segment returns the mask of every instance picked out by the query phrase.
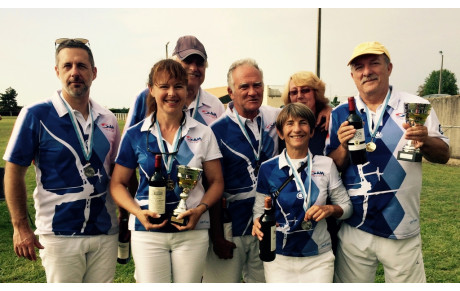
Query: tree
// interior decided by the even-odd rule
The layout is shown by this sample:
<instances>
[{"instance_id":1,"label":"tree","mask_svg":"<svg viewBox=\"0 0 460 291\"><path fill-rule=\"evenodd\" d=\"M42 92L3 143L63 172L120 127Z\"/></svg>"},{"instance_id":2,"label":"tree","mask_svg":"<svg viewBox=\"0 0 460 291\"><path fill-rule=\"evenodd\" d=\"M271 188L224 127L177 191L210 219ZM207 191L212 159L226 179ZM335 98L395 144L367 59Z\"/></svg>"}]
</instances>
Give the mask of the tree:
<instances>
[{"instance_id":1,"label":"tree","mask_svg":"<svg viewBox=\"0 0 460 291\"><path fill-rule=\"evenodd\" d=\"M6 89L5 93L0 93L0 110L4 112L9 112L11 117L13 114L13 112L18 112L19 108L17 104L16 98L18 95L15 89L14 89L10 87Z\"/></svg>"},{"instance_id":2,"label":"tree","mask_svg":"<svg viewBox=\"0 0 460 291\"><path fill-rule=\"evenodd\" d=\"M417 95L422 96L433 94L438 94L439 86L439 81L440 73L439 75L440 70L432 71L430 75L425 79L425 83L418 88ZM455 95L459 94L456 77L455 78L455 74L446 69L442 69L442 75L441 94Z\"/></svg>"}]
</instances>

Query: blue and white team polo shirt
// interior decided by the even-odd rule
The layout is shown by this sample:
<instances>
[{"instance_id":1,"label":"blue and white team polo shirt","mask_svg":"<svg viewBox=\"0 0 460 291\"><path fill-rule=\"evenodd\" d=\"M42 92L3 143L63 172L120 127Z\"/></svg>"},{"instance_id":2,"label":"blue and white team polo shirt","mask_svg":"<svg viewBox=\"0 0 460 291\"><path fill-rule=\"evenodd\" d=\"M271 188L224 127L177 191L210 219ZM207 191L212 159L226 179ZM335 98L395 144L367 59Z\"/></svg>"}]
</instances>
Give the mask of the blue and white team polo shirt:
<instances>
[{"instance_id":1,"label":"blue and white team polo shirt","mask_svg":"<svg viewBox=\"0 0 460 291\"><path fill-rule=\"evenodd\" d=\"M139 171L140 177L139 186L135 196L135 199L143 210L148 208L148 182L155 169L155 153L162 152L158 143L159 136L156 125L153 125L149 132L152 121L152 113L143 121L128 129L124 135L121 142L117 158L116 163L128 168L133 169L139 166ZM175 185L175 190L166 192L166 213L171 214L178 204L182 190L178 185L177 180L177 165L185 165L190 167L203 168L203 162L218 159L222 157L214 135L210 128L198 122L186 114L185 122L183 123L181 136L178 145L178 151L174 158L169 174ZM195 187L189 192L189 196L186 203L188 209L196 207L200 202L205 192L201 178ZM145 231L144 227L134 215L130 213L129 230ZM209 229L209 212L204 212L194 229ZM160 229L151 231L168 232L176 232L178 231L174 226L168 225ZM169 152L173 152L173 146L164 140L162 140L163 148ZM165 166L165 154L162 157L162 172L167 176L168 170ZM147 149L147 140L149 149Z\"/></svg>"},{"instance_id":2,"label":"blue and white team polo shirt","mask_svg":"<svg viewBox=\"0 0 460 291\"><path fill-rule=\"evenodd\" d=\"M407 141L404 137L405 131L402 126L405 121L404 103L429 103L426 99L410 94L392 90L388 105L384 109L382 104L377 110L376 115L380 115L381 110L385 110L383 117L374 141L377 145L375 152L367 152L368 162L363 165L350 165L342 174L342 180L351 198L354 208L353 215L346 222L351 225L369 233L386 238L401 239L412 237L420 233L420 196L422 184L422 163L402 161L397 160L398 151L402 149ZM325 152L328 154L341 145L336 134L341 124L349 114L347 104L343 103L333 110ZM433 107L424 125L428 128L428 136L439 138L449 145L449 139L443 134L439 121ZM369 131L368 122L373 122L367 120L365 104L360 97L355 96L357 112L363 119L366 142L370 142L371 138Z\"/></svg>"},{"instance_id":3,"label":"blue and white team polo shirt","mask_svg":"<svg viewBox=\"0 0 460 291\"><path fill-rule=\"evenodd\" d=\"M225 112L225 108L221 101L215 96L205 91L200 87L196 98L188 107L185 111L190 116L195 117L193 118L205 125L209 125L216 120ZM125 125L126 129L145 119L147 110L146 99L149 95L149 89L145 88L136 98L129 111ZM194 115L196 104L198 98L199 100L198 111Z\"/></svg>"},{"instance_id":4,"label":"blue and white team polo shirt","mask_svg":"<svg viewBox=\"0 0 460 291\"><path fill-rule=\"evenodd\" d=\"M120 133L116 118L111 112L91 100L91 110L94 122L93 145L92 154L89 161L95 172L94 177L86 177L83 168L87 162L67 110L60 96L61 91L57 91L51 99L28 106L22 109L17 119L4 156L5 160L18 165L28 167L33 160L35 166L37 186L34 191L34 196L36 212L36 234L73 235L77 236L88 235L113 234L118 233L118 225L116 213L116 206L108 192L111 165L114 161L120 139ZM86 125L79 123L79 129L83 131L85 136L91 130L89 121ZM84 120L80 112L74 111L77 116Z\"/></svg>"},{"instance_id":5,"label":"blue and white team polo shirt","mask_svg":"<svg viewBox=\"0 0 460 291\"><path fill-rule=\"evenodd\" d=\"M341 219L349 217L352 209L351 202L343 185L336 167L332 159L325 156L316 155L312 159L312 166L307 167L300 173L300 177L306 191L310 196L310 204L306 205L307 200L301 189L297 185L294 178L283 188L275 202L276 230L276 253L284 256L303 257L317 255L331 250L331 241L327 226L326 220L322 219L318 222L312 221L313 229L308 231L301 228L301 224L304 219L306 210L313 205L325 205L327 197L331 196L332 203L340 206L344 212ZM254 209L254 217L260 217L263 212L263 197L269 195L274 199L274 194L284 182L292 173L285 155L286 149L281 154L263 163L258 176L256 205ZM306 157L303 162L308 162Z\"/></svg>"},{"instance_id":6,"label":"blue and white team polo shirt","mask_svg":"<svg viewBox=\"0 0 460 291\"><path fill-rule=\"evenodd\" d=\"M216 138L223 157L221 163L223 168L224 182L224 194L229 204L228 208L232 218L233 236L251 235L252 227L252 213L257 182L257 173L255 173L256 163L256 158L254 154L254 149L258 149L260 140L256 140L256 136L250 128L249 123L258 122L253 126L259 128L263 124L261 153L259 158L261 163L269 159L278 154L278 137L275 124L276 119L281 109L262 105L259 109L259 115L252 121L239 116L252 142L252 147L249 143L241 129L235 114L236 110L233 110L233 102L230 102L225 113L215 122L211 126Z\"/></svg>"}]
</instances>

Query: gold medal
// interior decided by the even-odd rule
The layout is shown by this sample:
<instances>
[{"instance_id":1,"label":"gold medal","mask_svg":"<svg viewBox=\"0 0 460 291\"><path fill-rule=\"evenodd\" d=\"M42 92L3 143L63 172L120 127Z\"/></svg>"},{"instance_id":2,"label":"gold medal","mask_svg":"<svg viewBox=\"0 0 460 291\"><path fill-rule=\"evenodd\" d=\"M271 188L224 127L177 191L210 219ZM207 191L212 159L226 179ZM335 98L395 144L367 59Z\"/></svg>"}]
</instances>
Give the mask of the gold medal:
<instances>
[{"instance_id":1,"label":"gold medal","mask_svg":"<svg viewBox=\"0 0 460 291\"><path fill-rule=\"evenodd\" d=\"M374 152L376 148L376 144L375 143L371 141L372 142L367 143L366 146L366 151L369 152Z\"/></svg>"},{"instance_id":2,"label":"gold medal","mask_svg":"<svg viewBox=\"0 0 460 291\"><path fill-rule=\"evenodd\" d=\"M169 175L168 174L168 178L166 184L168 192L169 191L173 191L175 187L174 186L174 181L171 179Z\"/></svg>"},{"instance_id":3,"label":"gold medal","mask_svg":"<svg viewBox=\"0 0 460 291\"><path fill-rule=\"evenodd\" d=\"M95 171L93 167L92 168L88 162L87 166L86 164L84 168L84 173L86 177L91 178L95 176Z\"/></svg>"},{"instance_id":4,"label":"gold medal","mask_svg":"<svg viewBox=\"0 0 460 291\"><path fill-rule=\"evenodd\" d=\"M307 231L311 230L313 226L311 221L305 221L305 220L301 222L301 227L302 229Z\"/></svg>"}]
</instances>

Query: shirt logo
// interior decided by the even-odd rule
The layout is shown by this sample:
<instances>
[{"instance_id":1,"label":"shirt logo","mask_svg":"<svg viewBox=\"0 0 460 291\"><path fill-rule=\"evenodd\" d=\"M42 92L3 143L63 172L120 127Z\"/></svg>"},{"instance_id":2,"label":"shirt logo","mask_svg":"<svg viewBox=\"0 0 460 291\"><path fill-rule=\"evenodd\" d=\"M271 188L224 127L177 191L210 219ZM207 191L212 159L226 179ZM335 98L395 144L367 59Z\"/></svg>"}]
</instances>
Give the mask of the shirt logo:
<instances>
[{"instance_id":1,"label":"shirt logo","mask_svg":"<svg viewBox=\"0 0 460 291\"><path fill-rule=\"evenodd\" d=\"M316 176L314 177L319 176L324 176L325 175L323 171L312 171L312 176Z\"/></svg>"},{"instance_id":2,"label":"shirt logo","mask_svg":"<svg viewBox=\"0 0 460 291\"><path fill-rule=\"evenodd\" d=\"M396 113L395 115L400 118L404 118L405 117L405 113L403 112L401 113Z\"/></svg>"},{"instance_id":3,"label":"shirt logo","mask_svg":"<svg viewBox=\"0 0 460 291\"><path fill-rule=\"evenodd\" d=\"M113 125L105 123L101 123L101 126L102 128L111 132L114 132L115 131L115 127Z\"/></svg>"},{"instance_id":4,"label":"shirt logo","mask_svg":"<svg viewBox=\"0 0 460 291\"><path fill-rule=\"evenodd\" d=\"M188 142L193 143L197 143L202 141L202 138L201 137L197 137L195 138L187 135L186 138Z\"/></svg>"},{"instance_id":5,"label":"shirt logo","mask_svg":"<svg viewBox=\"0 0 460 291\"><path fill-rule=\"evenodd\" d=\"M217 114L213 112L204 110L201 111L204 115L213 117L215 119L217 118Z\"/></svg>"},{"instance_id":6,"label":"shirt logo","mask_svg":"<svg viewBox=\"0 0 460 291\"><path fill-rule=\"evenodd\" d=\"M269 130L275 126L275 122L272 123L265 126L266 131L267 130Z\"/></svg>"}]
</instances>

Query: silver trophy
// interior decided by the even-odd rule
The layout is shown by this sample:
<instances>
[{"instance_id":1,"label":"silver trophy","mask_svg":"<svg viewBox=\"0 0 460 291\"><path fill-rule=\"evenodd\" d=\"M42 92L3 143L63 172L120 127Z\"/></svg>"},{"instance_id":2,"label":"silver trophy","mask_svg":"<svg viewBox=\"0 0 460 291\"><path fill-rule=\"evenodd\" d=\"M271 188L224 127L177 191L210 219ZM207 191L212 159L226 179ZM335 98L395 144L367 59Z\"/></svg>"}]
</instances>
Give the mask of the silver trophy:
<instances>
[{"instance_id":1,"label":"silver trophy","mask_svg":"<svg viewBox=\"0 0 460 291\"><path fill-rule=\"evenodd\" d=\"M203 170L199 168L195 168L182 165L177 165L178 172L177 174L179 187L180 187L184 190L180 195L181 200L180 200L178 205L176 209L174 210L170 220L172 224L173 223L181 226L185 226L188 222L187 216L181 219L177 219L177 216L187 210L186 201L188 197L188 193L194 188L201 177Z\"/></svg>"},{"instance_id":2,"label":"silver trophy","mask_svg":"<svg viewBox=\"0 0 460 291\"><path fill-rule=\"evenodd\" d=\"M431 108L431 104L409 103L404 103L405 109L406 123L408 123L412 126L419 125L423 125L429 115ZM419 148L415 148L412 140L408 140L406 144L401 151L398 151L397 159L400 160L414 162L422 162L422 155Z\"/></svg>"}]
</instances>

